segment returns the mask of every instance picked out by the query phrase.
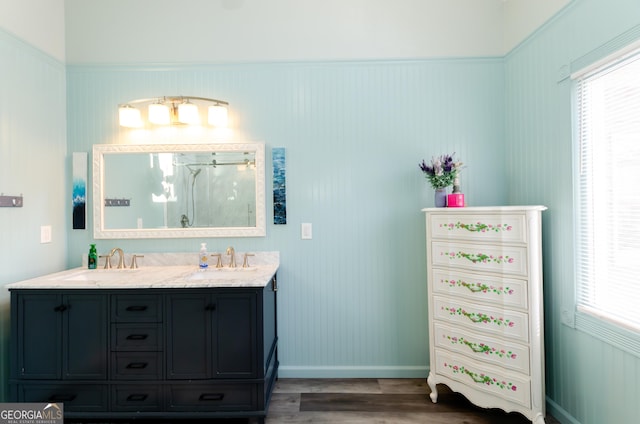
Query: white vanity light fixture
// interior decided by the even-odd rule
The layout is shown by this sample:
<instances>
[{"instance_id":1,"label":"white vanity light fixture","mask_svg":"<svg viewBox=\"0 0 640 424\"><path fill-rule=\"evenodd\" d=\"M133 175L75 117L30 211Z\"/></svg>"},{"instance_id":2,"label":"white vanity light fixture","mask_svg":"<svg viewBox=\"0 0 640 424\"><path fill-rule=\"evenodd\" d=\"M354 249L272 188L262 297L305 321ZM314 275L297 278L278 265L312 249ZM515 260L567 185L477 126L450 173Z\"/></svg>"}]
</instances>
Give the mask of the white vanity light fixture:
<instances>
[{"instance_id":1,"label":"white vanity light fixture","mask_svg":"<svg viewBox=\"0 0 640 424\"><path fill-rule=\"evenodd\" d=\"M147 114L148 121L155 125L200 125L201 121L198 103L208 104L208 115L207 124L219 127L226 127L228 123L228 102L209 98L190 96L163 96L163 97L133 100L119 105L119 122L122 127L138 128L144 125L140 109L135 105L148 103Z\"/></svg>"},{"instance_id":2,"label":"white vanity light fixture","mask_svg":"<svg viewBox=\"0 0 640 424\"><path fill-rule=\"evenodd\" d=\"M226 127L228 120L228 111L226 106L220 105L212 105L214 106L209 106L208 111L208 124L218 127Z\"/></svg>"},{"instance_id":3,"label":"white vanity light fixture","mask_svg":"<svg viewBox=\"0 0 640 424\"><path fill-rule=\"evenodd\" d=\"M141 127L143 124L141 117L140 110L131 106L127 104L128 105L121 105L119 108L119 121L120 125L124 127L135 128Z\"/></svg>"},{"instance_id":4,"label":"white vanity light fixture","mask_svg":"<svg viewBox=\"0 0 640 424\"><path fill-rule=\"evenodd\" d=\"M148 120L152 123L158 125L167 125L171 123L171 112L168 106L159 102L156 102L149 105L148 110Z\"/></svg>"},{"instance_id":5,"label":"white vanity light fixture","mask_svg":"<svg viewBox=\"0 0 640 424\"><path fill-rule=\"evenodd\" d=\"M200 120L198 107L194 104L186 100L186 101L178 105L178 121L183 124L194 125L200 124Z\"/></svg>"}]
</instances>

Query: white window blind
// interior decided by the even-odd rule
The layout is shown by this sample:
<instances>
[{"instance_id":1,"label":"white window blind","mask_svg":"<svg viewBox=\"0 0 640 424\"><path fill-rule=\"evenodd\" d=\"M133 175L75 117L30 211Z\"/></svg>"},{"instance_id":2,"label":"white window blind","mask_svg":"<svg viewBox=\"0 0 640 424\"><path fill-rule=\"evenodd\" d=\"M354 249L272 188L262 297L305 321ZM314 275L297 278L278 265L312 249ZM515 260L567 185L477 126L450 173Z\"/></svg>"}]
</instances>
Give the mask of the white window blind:
<instances>
[{"instance_id":1,"label":"white window blind","mask_svg":"<svg viewBox=\"0 0 640 424\"><path fill-rule=\"evenodd\" d=\"M597 317L640 333L640 53L636 52L606 64L577 80L577 105L579 156L577 207L577 310Z\"/></svg>"}]
</instances>

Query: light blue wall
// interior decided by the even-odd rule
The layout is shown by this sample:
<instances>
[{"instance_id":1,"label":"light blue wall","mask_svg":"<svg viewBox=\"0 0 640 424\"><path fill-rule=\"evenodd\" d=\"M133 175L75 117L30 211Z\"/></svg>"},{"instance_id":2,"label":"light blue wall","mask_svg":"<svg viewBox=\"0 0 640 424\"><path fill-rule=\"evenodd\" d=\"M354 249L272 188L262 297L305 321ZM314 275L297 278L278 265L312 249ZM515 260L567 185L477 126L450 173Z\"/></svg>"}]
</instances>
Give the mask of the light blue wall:
<instances>
[{"instance_id":1,"label":"light blue wall","mask_svg":"<svg viewBox=\"0 0 640 424\"><path fill-rule=\"evenodd\" d=\"M573 290L570 83L565 78L568 64L640 22L640 3L636 0L575 0L567 9L502 60L498 59L175 66L119 67L68 67L68 141L65 146L65 65L0 31L0 192L25 195L25 207L19 210L0 208L0 285L78 264L92 239L90 231L70 230L70 153L90 150L94 143L118 143L132 136L117 127L116 104L129 99L168 94L190 94L223 98L231 101L238 139L264 140L268 147L287 147L288 225L269 225L266 239L207 239L212 251L232 244L240 250L281 250L280 293L281 376L375 376L423 375L427 362L424 224L420 208L432 205L432 191L417 170L418 160L453 150L467 165L462 182L469 204L544 204L544 252L547 365L547 393L551 412L565 424L635 423L640 415L640 360L562 324L562 307ZM130 240L116 242L128 252L169 251L196 251L200 239L152 241ZM8 323L6 291L1 299L2 382L6 382ZM53 244L39 244L39 226L53 224ZM314 240L300 241L300 222L313 222ZM102 252L116 245L115 241L97 241Z\"/></svg>"},{"instance_id":2,"label":"light blue wall","mask_svg":"<svg viewBox=\"0 0 640 424\"><path fill-rule=\"evenodd\" d=\"M93 143L122 143L134 138L132 131L117 127L117 105L131 99L180 94L228 99L236 125L234 138L266 142L268 163L268 225L266 238L237 239L123 240L97 240L98 250L104 252L117 245L127 252L173 251L196 251L204 240L211 251L222 250L232 243L239 250L277 250L281 252L279 307L281 377L426 376L427 365L425 238L422 207L433 206L433 192L417 167L422 158L453 152L468 165L461 182L470 205L500 204L505 202L503 131L503 59L464 60L341 62L182 66L110 67L69 66L68 74L69 151L90 151ZM272 146L287 148L287 225L273 226L270 159ZM90 231L69 231L70 266L78 265L92 240ZM300 223L313 223L313 240L300 240Z\"/></svg>"},{"instance_id":3,"label":"light blue wall","mask_svg":"<svg viewBox=\"0 0 640 424\"><path fill-rule=\"evenodd\" d=\"M64 178L71 162L66 155L65 65L52 58L0 29L0 193L7 195L23 195L24 204L22 208L0 208L0 287L8 283L64 269L67 257L67 206L72 200ZM9 295L7 290L0 289L0 384L0 399L5 399L8 362L9 314ZM52 225L52 243L40 244L40 229L41 225Z\"/></svg>"},{"instance_id":4,"label":"light blue wall","mask_svg":"<svg viewBox=\"0 0 640 424\"><path fill-rule=\"evenodd\" d=\"M505 63L506 89L506 158L509 203L540 203L550 207L543 215L544 260L547 367L547 393L553 415L568 423L594 424L613 423L628 424L637 422L640 415L640 357L622 351L563 324L563 306L570 305L573 292L573 235L571 115L571 81L566 78L570 63L640 23L640 3L636 0L577 0L561 14L508 56Z\"/></svg>"}]
</instances>

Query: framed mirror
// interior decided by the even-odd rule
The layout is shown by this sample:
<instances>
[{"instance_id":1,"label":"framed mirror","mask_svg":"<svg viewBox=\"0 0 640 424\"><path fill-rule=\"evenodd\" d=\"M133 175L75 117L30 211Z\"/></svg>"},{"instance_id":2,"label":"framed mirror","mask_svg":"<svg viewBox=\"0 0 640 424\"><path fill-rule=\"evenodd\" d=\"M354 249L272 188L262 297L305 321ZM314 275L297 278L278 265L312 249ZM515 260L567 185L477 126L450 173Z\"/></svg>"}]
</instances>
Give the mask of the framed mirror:
<instances>
[{"instance_id":1,"label":"framed mirror","mask_svg":"<svg viewBox=\"0 0 640 424\"><path fill-rule=\"evenodd\" d=\"M266 235L265 198L265 149L263 143L229 143L223 144L93 145L93 203L94 239L108 239L210 237L257 237Z\"/></svg>"}]
</instances>

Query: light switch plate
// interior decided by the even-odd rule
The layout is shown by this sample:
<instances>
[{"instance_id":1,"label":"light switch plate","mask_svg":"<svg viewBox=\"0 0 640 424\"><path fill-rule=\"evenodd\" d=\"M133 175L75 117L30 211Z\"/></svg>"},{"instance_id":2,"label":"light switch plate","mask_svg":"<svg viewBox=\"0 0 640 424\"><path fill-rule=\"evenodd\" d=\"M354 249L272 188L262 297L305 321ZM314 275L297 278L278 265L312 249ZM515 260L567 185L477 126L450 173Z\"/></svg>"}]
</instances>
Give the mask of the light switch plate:
<instances>
[{"instance_id":1,"label":"light switch plate","mask_svg":"<svg viewBox=\"0 0 640 424\"><path fill-rule=\"evenodd\" d=\"M52 239L52 230L51 225L45 225L41 226L41 238L40 243L42 244L47 243L51 243Z\"/></svg>"},{"instance_id":2,"label":"light switch plate","mask_svg":"<svg viewBox=\"0 0 640 424\"><path fill-rule=\"evenodd\" d=\"M302 223L301 226L301 239L305 240L309 240L312 239L312 224L310 223Z\"/></svg>"}]
</instances>

